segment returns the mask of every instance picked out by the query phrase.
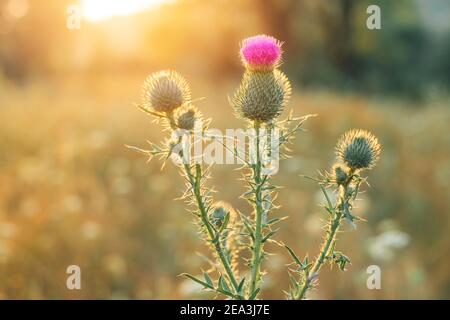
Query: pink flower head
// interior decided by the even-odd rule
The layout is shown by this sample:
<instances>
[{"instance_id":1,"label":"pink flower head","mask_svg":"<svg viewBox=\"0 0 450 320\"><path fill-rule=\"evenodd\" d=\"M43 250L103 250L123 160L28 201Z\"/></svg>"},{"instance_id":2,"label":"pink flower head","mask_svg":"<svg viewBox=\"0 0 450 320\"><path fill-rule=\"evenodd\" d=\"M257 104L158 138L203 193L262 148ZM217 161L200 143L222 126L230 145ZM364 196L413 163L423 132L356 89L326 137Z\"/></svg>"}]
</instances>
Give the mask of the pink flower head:
<instances>
[{"instance_id":1,"label":"pink flower head","mask_svg":"<svg viewBox=\"0 0 450 320\"><path fill-rule=\"evenodd\" d=\"M265 35L258 35L245 39L242 43L240 53L244 64L252 69L264 70L267 69L273 69L280 61L282 51L281 48L281 43L276 39L272 37Z\"/></svg>"}]
</instances>

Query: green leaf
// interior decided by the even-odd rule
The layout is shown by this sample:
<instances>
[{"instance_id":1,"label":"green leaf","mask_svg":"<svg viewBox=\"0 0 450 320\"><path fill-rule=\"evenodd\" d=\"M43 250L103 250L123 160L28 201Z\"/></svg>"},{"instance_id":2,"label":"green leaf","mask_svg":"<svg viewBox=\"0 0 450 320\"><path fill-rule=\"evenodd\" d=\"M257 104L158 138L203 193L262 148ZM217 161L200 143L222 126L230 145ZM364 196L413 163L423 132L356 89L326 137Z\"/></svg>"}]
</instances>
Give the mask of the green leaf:
<instances>
[{"instance_id":1,"label":"green leaf","mask_svg":"<svg viewBox=\"0 0 450 320\"><path fill-rule=\"evenodd\" d=\"M224 278L222 277L224 276L220 276L219 279L218 284L219 282L219 288L225 291L231 292L231 291L226 282Z\"/></svg>"},{"instance_id":2,"label":"green leaf","mask_svg":"<svg viewBox=\"0 0 450 320\"><path fill-rule=\"evenodd\" d=\"M263 191L278 189L278 187L274 185L268 185L270 186L265 186L260 189Z\"/></svg>"},{"instance_id":3,"label":"green leaf","mask_svg":"<svg viewBox=\"0 0 450 320\"><path fill-rule=\"evenodd\" d=\"M277 229L275 230L274 230L270 232L262 239L262 243L266 242L266 241L278 231L278 229Z\"/></svg>"},{"instance_id":4,"label":"green leaf","mask_svg":"<svg viewBox=\"0 0 450 320\"><path fill-rule=\"evenodd\" d=\"M267 220L266 226L269 226L276 223L287 219L289 217L284 216L286 217L277 218L273 218L268 221Z\"/></svg>"},{"instance_id":5,"label":"green leaf","mask_svg":"<svg viewBox=\"0 0 450 320\"><path fill-rule=\"evenodd\" d=\"M337 265L338 263L339 268L341 271L345 271L346 269L347 264L351 264L349 257L348 257L341 252L337 251L335 252L333 252L333 260Z\"/></svg>"},{"instance_id":6,"label":"green leaf","mask_svg":"<svg viewBox=\"0 0 450 320\"><path fill-rule=\"evenodd\" d=\"M293 287L297 288L299 287L299 283L295 277L289 272L288 275L290 279L291 283L293 286Z\"/></svg>"},{"instance_id":7,"label":"green leaf","mask_svg":"<svg viewBox=\"0 0 450 320\"><path fill-rule=\"evenodd\" d=\"M329 197L325 189L322 185L319 185L327 201L328 207L330 210L334 207L333 206Z\"/></svg>"},{"instance_id":8,"label":"green leaf","mask_svg":"<svg viewBox=\"0 0 450 320\"><path fill-rule=\"evenodd\" d=\"M263 186L268 179L269 177L269 175L264 175L262 181L260 182L260 186Z\"/></svg>"},{"instance_id":9,"label":"green leaf","mask_svg":"<svg viewBox=\"0 0 450 320\"><path fill-rule=\"evenodd\" d=\"M260 288L258 288L250 295L249 300L254 300L258 294L260 290Z\"/></svg>"},{"instance_id":10,"label":"green leaf","mask_svg":"<svg viewBox=\"0 0 450 320\"><path fill-rule=\"evenodd\" d=\"M246 198L248 198L246 197L255 193L255 192L254 190L251 190L247 191L241 195L241 197Z\"/></svg>"},{"instance_id":11,"label":"green leaf","mask_svg":"<svg viewBox=\"0 0 450 320\"><path fill-rule=\"evenodd\" d=\"M214 287L213 281L212 280L207 272L204 272L204 276L206 283L212 287Z\"/></svg>"},{"instance_id":12,"label":"green leaf","mask_svg":"<svg viewBox=\"0 0 450 320\"><path fill-rule=\"evenodd\" d=\"M355 217L352 215L351 214L349 210L349 206L348 203L344 203L343 207L343 211L344 217L347 221L348 222L351 224L354 229L356 229L356 224L354 223Z\"/></svg>"},{"instance_id":13,"label":"green leaf","mask_svg":"<svg viewBox=\"0 0 450 320\"><path fill-rule=\"evenodd\" d=\"M240 282L237 289L238 293L240 294L242 293L245 282L245 276Z\"/></svg>"},{"instance_id":14,"label":"green leaf","mask_svg":"<svg viewBox=\"0 0 450 320\"><path fill-rule=\"evenodd\" d=\"M336 213L331 209L325 206L325 210L332 216Z\"/></svg>"},{"instance_id":15,"label":"green leaf","mask_svg":"<svg viewBox=\"0 0 450 320\"><path fill-rule=\"evenodd\" d=\"M218 233L217 231L213 239L211 240L212 244L216 245L219 241L220 235L219 231Z\"/></svg>"},{"instance_id":16,"label":"green leaf","mask_svg":"<svg viewBox=\"0 0 450 320\"><path fill-rule=\"evenodd\" d=\"M285 247L288 251L296 263L300 266L302 266L302 262L301 261L294 252L289 246L285 245Z\"/></svg>"},{"instance_id":17,"label":"green leaf","mask_svg":"<svg viewBox=\"0 0 450 320\"><path fill-rule=\"evenodd\" d=\"M214 287L203 281L191 275L186 273L182 273L181 275L186 277L200 284L206 288L213 289L214 289Z\"/></svg>"},{"instance_id":18,"label":"green leaf","mask_svg":"<svg viewBox=\"0 0 450 320\"><path fill-rule=\"evenodd\" d=\"M254 236L254 230L252 226L247 220L244 219L242 220L246 229L250 236L253 240L255 239Z\"/></svg>"},{"instance_id":19,"label":"green leaf","mask_svg":"<svg viewBox=\"0 0 450 320\"><path fill-rule=\"evenodd\" d=\"M218 286L217 291L223 294L231 297L235 297L235 296L231 291L227 284L222 275L219 278L218 282Z\"/></svg>"},{"instance_id":20,"label":"green leaf","mask_svg":"<svg viewBox=\"0 0 450 320\"><path fill-rule=\"evenodd\" d=\"M228 211L221 226L219 230L219 234L220 233L225 230L229 222L230 217L230 213Z\"/></svg>"}]
</instances>

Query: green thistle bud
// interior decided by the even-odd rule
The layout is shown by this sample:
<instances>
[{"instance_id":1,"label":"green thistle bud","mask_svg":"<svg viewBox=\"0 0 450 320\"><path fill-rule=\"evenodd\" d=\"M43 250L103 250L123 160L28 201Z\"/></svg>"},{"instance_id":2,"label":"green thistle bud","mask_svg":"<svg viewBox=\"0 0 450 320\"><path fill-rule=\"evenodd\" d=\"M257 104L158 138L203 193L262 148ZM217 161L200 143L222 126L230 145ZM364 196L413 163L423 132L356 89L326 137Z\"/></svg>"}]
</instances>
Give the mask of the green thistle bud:
<instances>
[{"instance_id":1,"label":"green thistle bud","mask_svg":"<svg viewBox=\"0 0 450 320\"><path fill-rule=\"evenodd\" d=\"M346 181L348 177L349 168L346 166L342 164L334 164L332 168L332 176L335 181L337 185L343 185Z\"/></svg>"},{"instance_id":2,"label":"green thistle bud","mask_svg":"<svg viewBox=\"0 0 450 320\"><path fill-rule=\"evenodd\" d=\"M212 224L217 227L220 228L225 221L226 216L230 214L230 217L234 217L233 210L231 206L221 201L214 204L212 211L209 216L209 219Z\"/></svg>"},{"instance_id":3,"label":"green thistle bud","mask_svg":"<svg viewBox=\"0 0 450 320\"><path fill-rule=\"evenodd\" d=\"M339 159L349 167L354 170L363 169L370 169L375 165L379 158L381 152L381 148L377 138L371 133L367 131L358 129L359 130L354 129L345 133L339 140L336 146L336 153Z\"/></svg>"},{"instance_id":4,"label":"green thistle bud","mask_svg":"<svg viewBox=\"0 0 450 320\"><path fill-rule=\"evenodd\" d=\"M142 104L144 108L158 112L170 113L171 112L190 101L191 96L189 87L185 79L175 71L169 71L165 70L151 74L144 83L142 94Z\"/></svg>"},{"instance_id":5,"label":"green thistle bud","mask_svg":"<svg viewBox=\"0 0 450 320\"><path fill-rule=\"evenodd\" d=\"M280 115L290 96L291 88L289 81L283 73L277 69L269 71L246 70L240 85L231 100L231 102L238 114L244 118L254 121L265 122L269 122Z\"/></svg>"},{"instance_id":6,"label":"green thistle bud","mask_svg":"<svg viewBox=\"0 0 450 320\"><path fill-rule=\"evenodd\" d=\"M238 259L239 253L242 248L241 240L242 226L238 218L238 214L230 204L220 201L213 205L211 212L208 217L209 222L218 230L221 230L219 239L224 249L225 254L231 265L231 268L235 271L238 265Z\"/></svg>"},{"instance_id":7,"label":"green thistle bud","mask_svg":"<svg viewBox=\"0 0 450 320\"><path fill-rule=\"evenodd\" d=\"M196 107L194 106L190 106L182 109L178 109L175 115L176 126L181 129L188 130L190 131L194 128L196 120L197 120L201 117L200 113Z\"/></svg>"}]
</instances>

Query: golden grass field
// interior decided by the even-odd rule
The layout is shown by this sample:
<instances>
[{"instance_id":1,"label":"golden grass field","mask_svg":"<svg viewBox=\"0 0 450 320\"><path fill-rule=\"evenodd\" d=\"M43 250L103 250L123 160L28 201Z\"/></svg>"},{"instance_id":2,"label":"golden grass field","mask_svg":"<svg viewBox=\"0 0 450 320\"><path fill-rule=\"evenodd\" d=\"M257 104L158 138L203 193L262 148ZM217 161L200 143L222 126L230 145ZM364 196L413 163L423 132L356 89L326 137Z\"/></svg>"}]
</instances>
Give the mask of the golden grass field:
<instances>
[{"instance_id":1,"label":"golden grass field","mask_svg":"<svg viewBox=\"0 0 450 320\"><path fill-rule=\"evenodd\" d=\"M177 275L183 272L197 274L205 263L195 252L207 252L199 238L182 201L173 200L183 194L184 184L175 167L168 162L163 171L157 158L148 163L144 157L127 149L125 145L146 146L146 140L160 142L168 135L146 115L132 105L140 98L140 87L147 74L143 72L136 74L109 74L86 77L69 77L32 81L22 87L0 78L0 264L0 299L119 298L144 299L169 299L209 297L189 281ZM331 91L305 91L300 87L294 87L294 95L290 105L296 115L317 113L318 117L309 120L293 146L292 158L284 161L273 181L282 186L277 202L283 206L275 214L290 216L275 239L289 243L300 255L315 255L320 242L322 213L319 204L322 200L316 183L300 178L301 174L314 175L317 169L328 169L334 159L334 145L340 134L353 127L368 129L378 136L383 148L380 164L370 173L370 191L362 195L356 213L368 221L358 224L357 232L342 232L338 248L351 257L352 264L346 273L326 267L321 274L319 289L311 297L331 299L450 298L449 252L450 240L447 233L450 226L450 172L449 149L450 143L448 98L429 98L425 103L368 98L352 94L338 94ZM242 127L242 122L234 117L227 98L238 83L238 78L223 82L207 81L188 73L194 97L206 97L196 104L206 117L212 117L212 127L221 129ZM250 208L239 196L245 189L237 182L239 174L232 165L216 165L210 183L218 189L217 199L229 202L241 211L249 212ZM271 245L268 250L275 254L263 267L269 273L264 282L264 298L282 298L289 281L285 266L290 260L284 249ZM82 268L82 291L69 291L66 287L66 267L73 263ZM366 268L373 263L382 267L382 290L369 290L366 286ZM380 236L392 230L400 231L405 243L380 241Z\"/></svg>"}]
</instances>

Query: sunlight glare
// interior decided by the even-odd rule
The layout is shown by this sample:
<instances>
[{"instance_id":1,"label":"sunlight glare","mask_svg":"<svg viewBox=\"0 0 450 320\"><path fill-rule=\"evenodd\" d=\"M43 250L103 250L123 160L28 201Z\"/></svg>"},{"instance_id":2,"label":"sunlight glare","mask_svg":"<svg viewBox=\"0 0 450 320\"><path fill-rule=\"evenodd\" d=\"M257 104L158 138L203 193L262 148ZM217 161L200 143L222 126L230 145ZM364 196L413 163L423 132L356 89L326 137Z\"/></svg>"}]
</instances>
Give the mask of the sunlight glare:
<instances>
[{"instance_id":1,"label":"sunlight glare","mask_svg":"<svg viewBox=\"0 0 450 320\"><path fill-rule=\"evenodd\" d=\"M141 11L154 7L158 6L164 3L168 3L169 0L99 0L82 0L83 14L86 19L93 21L99 21L104 20L110 18L114 16L122 16L134 14Z\"/></svg>"}]
</instances>

